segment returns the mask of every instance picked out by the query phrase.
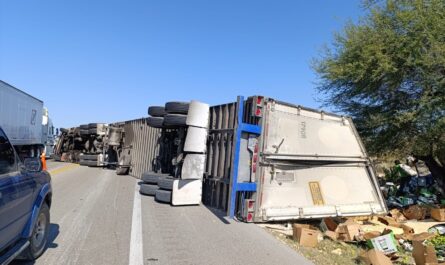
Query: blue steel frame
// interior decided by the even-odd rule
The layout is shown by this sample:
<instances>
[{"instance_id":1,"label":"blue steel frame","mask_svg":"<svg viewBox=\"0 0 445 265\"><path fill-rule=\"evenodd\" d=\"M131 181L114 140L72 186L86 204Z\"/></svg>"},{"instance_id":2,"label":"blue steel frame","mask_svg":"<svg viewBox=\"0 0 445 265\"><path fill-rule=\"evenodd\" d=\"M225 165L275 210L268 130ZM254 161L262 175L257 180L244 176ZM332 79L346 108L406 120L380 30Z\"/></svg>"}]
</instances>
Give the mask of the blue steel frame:
<instances>
[{"instance_id":1,"label":"blue steel frame","mask_svg":"<svg viewBox=\"0 0 445 265\"><path fill-rule=\"evenodd\" d=\"M257 184L253 182L243 183L238 183L238 172L240 153L240 149L241 137L243 132L261 135L261 126L245 123L243 123L244 109L244 96L238 96L237 126L235 138L235 149L233 161L233 167L232 176L230 184L230 197L228 213L230 218L233 218L235 215L236 201L236 197L238 192L256 192L257 188Z\"/></svg>"}]
</instances>

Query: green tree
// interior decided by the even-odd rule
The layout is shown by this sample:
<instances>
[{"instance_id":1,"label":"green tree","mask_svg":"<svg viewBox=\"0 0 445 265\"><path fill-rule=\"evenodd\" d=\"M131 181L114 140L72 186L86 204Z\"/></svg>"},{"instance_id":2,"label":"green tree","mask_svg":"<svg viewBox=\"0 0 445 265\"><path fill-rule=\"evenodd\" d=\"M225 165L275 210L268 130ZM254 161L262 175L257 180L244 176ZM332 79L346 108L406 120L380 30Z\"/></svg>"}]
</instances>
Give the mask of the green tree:
<instances>
[{"instance_id":1,"label":"green tree","mask_svg":"<svg viewBox=\"0 0 445 265\"><path fill-rule=\"evenodd\" d=\"M360 133L370 153L374 155L394 154L401 155L412 153L426 162L435 175L445 175L445 1L441 0L388 0L384 2L366 2L366 15L357 23L348 23L342 32L335 35L333 42L314 62L314 68L320 80L318 87L325 104L331 106L353 117Z\"/></svg>"}]
</instances>

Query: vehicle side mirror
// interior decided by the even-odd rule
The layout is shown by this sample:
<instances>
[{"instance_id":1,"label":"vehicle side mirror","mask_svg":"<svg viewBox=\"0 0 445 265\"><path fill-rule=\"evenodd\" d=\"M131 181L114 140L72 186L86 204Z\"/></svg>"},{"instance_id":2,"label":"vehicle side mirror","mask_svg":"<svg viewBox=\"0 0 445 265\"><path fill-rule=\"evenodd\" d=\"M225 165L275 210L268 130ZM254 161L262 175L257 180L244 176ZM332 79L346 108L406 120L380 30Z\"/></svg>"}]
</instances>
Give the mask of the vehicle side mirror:
<instances>
[{"instance_id":1,"label":"vehicle side mirror","mask_svg":"<svg viewBox=\"0 0 445 265\"><path fill-rule=\"evenodd\" d=\"M24 161L24 167L26 171L33 172L38 172L42 170L42 167L40 159L40 158L35 157L37 158L25 158Z\"/></svg>"}]
</instances>

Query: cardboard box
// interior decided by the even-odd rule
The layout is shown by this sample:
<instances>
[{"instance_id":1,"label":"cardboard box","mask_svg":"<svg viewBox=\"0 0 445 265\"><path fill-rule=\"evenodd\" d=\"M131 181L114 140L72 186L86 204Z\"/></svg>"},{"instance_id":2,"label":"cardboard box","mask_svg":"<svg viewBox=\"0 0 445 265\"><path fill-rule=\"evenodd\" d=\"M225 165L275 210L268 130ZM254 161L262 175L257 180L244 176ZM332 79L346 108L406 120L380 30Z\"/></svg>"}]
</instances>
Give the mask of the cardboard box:
<instances>
[{"instance_id":1,"label":"cardboard box","mask_svg":"<svg viewBox=\"0 0 445 265\"><path fill-rule=\"evenodd\" d=\"M441 221L439 222L445 221L445 208L435 208L431 209L431 217L437 221Z\"/></svg>"},{"instance_id":2,"label":"cardboard box","mask_svg":"<svg viewBox=\"0 0 445 265\"><path fill-rule=\"evenodd\" d=\"M400 210L396 209L393 209L389 211L389 212L396 222L400 222L399 223L407 221L406 217L403 214Z\"/></svg>"},{"instance_id":3,"label":"cardboard box","mask_svg":"<svg viewBox=\"0 0 445 265\"><path fill-rule=\"evenodd\" d=\"M360 258L365 264L370 265L391 265L393 264L390 259L381 252L375 249L371 249L373 250L370 250L361 254L360 257Z\"/></svg>"},{"instance_id":4,"label":"cardboard box","mask_svg":"<svg viewBox=\"0 0 445 265\"><path fill-rule=\"evenodd\" d=\"M398 244L395 238L393 233L391 231L391 233L376 237L368 240L367 242L368 246L372 249L375 249L380 251L387 255L389 254L396 253L398 250Z\"/></svg>"},{"instance_id":5,"label":"cardboard box","mask_svg":"<svg viewBox=\"0 0 445 265\"><path fill-rule=\"evenodd\" d=\"M385 217L378 217L378 221L386 225L396 227L400 227L400 225L396 220L391 217L383 216Z\"/></svg>"},{"instance_id":6,"label":"cardboard box","mask_svg":"<svg viewBox=\"0 0 445 265\"><path fill-rule=\"evenodd\" d=\"M338 238L338 236L336 232L332 231L326 231L324 234L324 235L332 240L336 241Z\"/></svg>"},{"instance_id":7,"label":"cardboard box","mask_svg":"<svg viewBox=\"0 0 445 265\"><path fill-rule=\"evenodd\" d=\"M356 236L360 235L360 225L351 220L349 220L344 223L340 224L339 224L336 230L338 236L336 237L340 240L348 242L353 241L354 241Z\"/></svg>"},{"instance_id":8,"label":"cardboard box","mask_svg":"<svg viewBox=\"0 0 445 265\"><path fill-rule=\"evenodd\" d=\"M335 219L331 217L326 217L328 218L323 218L321 223L320 226L320 227L323 232L330 231L335 231L337 229L338 225L339 222L335 220Z\"/></svg>"},{"instance_id":9,"label":"cardboard box","mask_svg":"<svg viewBox=\"0 0 445 265\"><path fill-rule=\"evenodd\" d=\"M363 235L363 239L367 241L368 240L381 236L382 233L378 231L371 231L369 232L368 232Z\"/></svg>"},{"instance_id":10,"label":"cardboard box","mask_svg":"<svg viewBox=\"0 0 445 265\"><path fill-rule=\"evenodd\" d=\"M437 264L438 264L438 261L436 253L434 246L427 246L423 245L423 241L419 241L413 241L413 250L412 254L415 261L416 265Z\"/></svg>"},{"instance_id":11,"label":"cardboard box","mask_svg":"<svg viewBox=\"0 0 445 265\"><path fill-rule=\"evenodd\" d=\"M310 247L316 247L318 243L318 239L319 231L314 229L309 225L298 224L294 224L293 227L293 237L301 246Z\"/></svg>"},{"instance_id":12,"label":"cardboard box","mask_svg":"<svg viewBox=\"0 0 445 265\"><path fill-rule=\"evenodd\" d=\"M403 213L406 218L410 220L421 220L425 219L426 213L426 209L421 207L418 205L412 205L405 209L404 208Z\"/></svg>"}]
</instances>

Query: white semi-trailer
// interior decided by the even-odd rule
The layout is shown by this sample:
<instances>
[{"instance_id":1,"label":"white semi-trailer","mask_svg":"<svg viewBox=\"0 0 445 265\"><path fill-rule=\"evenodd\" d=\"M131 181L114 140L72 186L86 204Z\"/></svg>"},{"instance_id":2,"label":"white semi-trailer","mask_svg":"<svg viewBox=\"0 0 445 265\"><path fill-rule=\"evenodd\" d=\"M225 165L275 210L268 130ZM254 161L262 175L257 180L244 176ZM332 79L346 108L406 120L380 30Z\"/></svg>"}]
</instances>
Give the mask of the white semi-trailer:
<instances>
[{"instance_id":1,"label":"white semi-trailer","mask_svg":"<svg viewBox=\"0 0 445 265\"><path fill-rule=\"evenodd\" d=\"M8 136L10 141L14 146L21 157L32 157L39 156L44 149L44 144L42 132L43 106L44 102L5 82L0 80L0 126Z\"/></svg>"}]
</instances>

